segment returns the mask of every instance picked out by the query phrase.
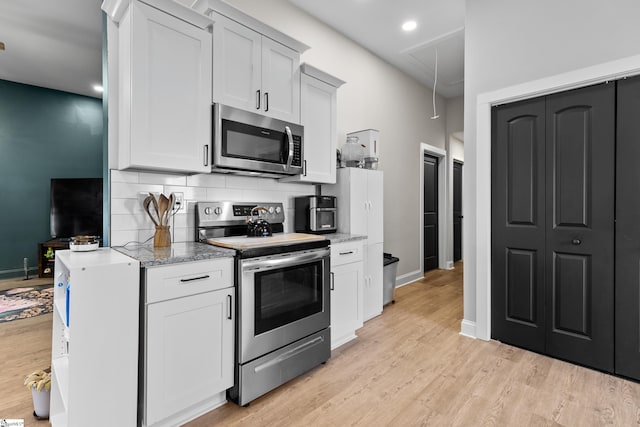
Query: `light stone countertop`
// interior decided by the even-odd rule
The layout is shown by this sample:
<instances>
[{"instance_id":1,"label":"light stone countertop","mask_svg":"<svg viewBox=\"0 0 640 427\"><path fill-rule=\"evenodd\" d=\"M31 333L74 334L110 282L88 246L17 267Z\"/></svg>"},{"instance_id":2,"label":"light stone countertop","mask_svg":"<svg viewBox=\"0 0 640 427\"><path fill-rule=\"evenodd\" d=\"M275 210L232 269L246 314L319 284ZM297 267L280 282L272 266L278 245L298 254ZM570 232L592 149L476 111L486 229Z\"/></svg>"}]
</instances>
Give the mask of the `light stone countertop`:
<instances>
[{"instance_id":1,"label":"light stone countertop","mask_svg":"<svg viewBox=\"0 0 640 427\"><path fill-rule=\"evenodd\" d=\"M197 261L218 258L234 257L236 253L235 250L219 247L197 242L175 242L170 247L162 248L154 248L152 243L141 245L131 245L126 247L120 246L114 246L111 248L139 261L142 267L147 267L172 264L176 263Z\"/></svg>"},{"instance_id":2,"label":"light stone countertop","mask_svg":"<svg viewBox=\"0 0 640 427\"><path fill-rule=\"evenodd\" d=\"M367 239L367 235L357 235L345 233L333 233L329 234L322 234L326 239L330 240L330 244L334 244Z\"/></svg>"}]
</instances>

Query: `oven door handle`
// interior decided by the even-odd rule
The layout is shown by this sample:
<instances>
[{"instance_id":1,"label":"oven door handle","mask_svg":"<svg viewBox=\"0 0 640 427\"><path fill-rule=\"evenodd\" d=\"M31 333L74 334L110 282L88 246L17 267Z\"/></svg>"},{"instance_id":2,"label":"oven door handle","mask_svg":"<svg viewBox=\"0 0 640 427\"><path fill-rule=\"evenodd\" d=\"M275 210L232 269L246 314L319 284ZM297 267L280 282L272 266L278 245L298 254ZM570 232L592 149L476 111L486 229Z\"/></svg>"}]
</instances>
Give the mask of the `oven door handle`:
<instances>
[{"instance_id":1,"label":"oven door handle","mask_svg":"<svg viewBox=\"0 0 640 427\"><path fill-rule=\"evenodd\" d=\"M330 255L330 250L328 249L319 251L288 255L280 258L253 258L241 261L241 268L243 272L248 271L266 271L289 266L293 266L315 261L320 260Z\"/></svg>"}]
</instances>

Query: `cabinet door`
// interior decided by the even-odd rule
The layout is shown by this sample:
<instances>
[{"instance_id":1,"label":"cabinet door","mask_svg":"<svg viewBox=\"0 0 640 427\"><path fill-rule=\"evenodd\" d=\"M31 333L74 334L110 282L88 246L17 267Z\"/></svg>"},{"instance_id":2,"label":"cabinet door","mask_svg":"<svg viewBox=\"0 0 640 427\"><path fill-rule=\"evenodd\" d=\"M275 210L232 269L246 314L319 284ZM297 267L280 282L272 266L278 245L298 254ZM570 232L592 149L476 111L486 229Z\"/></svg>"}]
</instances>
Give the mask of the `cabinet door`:
<instances>
[{"instance_id":1,"label":"cabinet door","mask_svg":"<svg viewBox=\"0 0 640 427\"><path fill-rule=\"evenodd\" d=\"M380 171L367 171L367 197L368 201L367 224L368 243L371 244L376 243L380 243L384 241L383 224L383 173Z\"/></svg>"},{"instance_id":2,"label":"cabinet door","mask_svg":"<svg viewBox=\"0 0 640 427\"><path fill-rule=\"evenodd\" d=\"M348 168L348 182L340 184L349 186L349 198L346 202L350 204L350 209L351 215L349 219L350 225L348 232L354 234L365 235L369 237L368 224L368 211L369 201L367 188L368 182L367 175L367 171L363 169L353 168Z\"/></svg>"},{"instance_id":3,"label":"cabinet door","mask_svg":"<svg viewBox=\"0 0 640 427\"><path fill-rule=\"evenodd\" d=\"M321 183L336 183L336 144L337 140L336 119L336 88L315 78L301 74L301 122L304 127L304 154L305 174L299 177L299 181Z\"/></svg>"},{"instance_id":4,"label":"cabinet door","mask_svg":"<svg viewBox=\"0 0 640 427\"><path fill-rule=\"evenodd\" d=\"M365 284L363 300L363 319L366 321L382 313L383 305L383 243L366 245L364 249L365 262L364 263Z\"/></svg>"},{"instance_id":5,"label":"cabinet door","mask_svg":"<svg viewBox=\"0 0 640 427\"><path fill-rule=\"evenodd\" d=\"M363 280L363 266L362 261L333 267L332 272L333 285L331 295L331 333L332 349L341 345L356 337L355 330L362 326L363 318L362 306Z\"/></svg>"},{"instance_id":6,"label":"cabinet door","mask_svg":"<svg viewBox=\"0 0 640 427\"><path fill-rule=\"evenodd\" d=\"M214 62L213 85L213 101L253 112L259 112L262 108L261 77L261 35L253 30L219 15L215 14L214 35Z\"/></svg>"},{"instance_id":7,"label":"cabinet door","mask_svg":"<svg viewBox=\"0 0 640 427\"><path fill-rule=\"evenodd\" d=\"M127 75L121 77L121 90L126 91L121 98L121 141L120 166L182 171L206 172L210 170L208 156L210 149L212 40L209 32L146 5L135 2L131 4L130 45L122 49L122 69Z\"/></svg>"},{"instance_id":8,"label":"cabinet door","mask_svg":"<svg viewBox=\"0 0 640 427\"><path fill-rule=\"evenodd\" d=\"M151 425L168 417L173 416L192 405L206 400L233 385L233 362L234 328L233 312L235 293L234 289L231 288L147 305L146 367L146 424Z\"/></svg>"},{"instance_id":9,"label":"cabinet door","mask_svg":"<svg viewBox=\"0 0 640 427\"><path fill-rule=\"evenodd\" d=\"M549 355L609 372L613 372L614 356L614 238L615 149L615 84L601 84L576 90L548 96L546 104L546 269L545 307L546 323L546 351Z\"/></svg>"},{"instance_id":10,"label":"cabinet door","mask_svg":"<svg viewBox=\"0 0 640 427\"><path fill-rule=\"evenodd\" d=\"M640 77L626 78L618 82L617 108L616 211L616 245L615 276L616 280L615 299L615 373L640 381L640 268L640 220L640 200L637 196L640 179L640 169L638 165L640 158L640 145L637 140L640 133Z\"/></svg>"},{"instance_id":11,"label":"cabinet door","mask_svg":"<svg viewBox=\"0 0 640 427\"><path fill-rule=\"evenodd\" d=\"M262 37L262 87L263 95L262 110L265 115L286 121L296 123L300 123L300 60L297 52L285 46L266 37Z\"/></svg>"},{"instance_id":12,"label":"cabinet door","mask_svg":"<svg viewBox=\"0 0 640 427\"><path fill-rule=\"evenodd\" d=\"M545 352L545 235L546 231L545 214L545 98L538 98L493 108L492 114L493 131L491 176L492 182L491 203L492 209L491 286L491 338L539 352Z\"/></svg>"}]
</instances>

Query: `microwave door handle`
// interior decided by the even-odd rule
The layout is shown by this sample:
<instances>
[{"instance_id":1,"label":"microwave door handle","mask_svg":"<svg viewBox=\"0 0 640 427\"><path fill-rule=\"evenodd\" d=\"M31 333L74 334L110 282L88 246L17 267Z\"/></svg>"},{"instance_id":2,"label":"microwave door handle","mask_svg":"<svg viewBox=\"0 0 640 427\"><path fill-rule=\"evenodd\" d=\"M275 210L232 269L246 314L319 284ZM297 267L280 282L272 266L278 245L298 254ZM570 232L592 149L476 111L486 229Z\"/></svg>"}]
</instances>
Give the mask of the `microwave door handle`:
<instances>
[{"instance_id":1,"label":"microwave door handle","mask_svg":"<svg viewBox=\"0 0 640 427\"><path fill-rule=\"evenodd\" d=\"M288 146L289 148L288 153L288 157L285 169L285 171L289 171L290 169L293 158L294 151L294 147L292 134L291 130L289 126L285 126L285 131L287 135L288 141Z\"/></svg>"}]
</instances>

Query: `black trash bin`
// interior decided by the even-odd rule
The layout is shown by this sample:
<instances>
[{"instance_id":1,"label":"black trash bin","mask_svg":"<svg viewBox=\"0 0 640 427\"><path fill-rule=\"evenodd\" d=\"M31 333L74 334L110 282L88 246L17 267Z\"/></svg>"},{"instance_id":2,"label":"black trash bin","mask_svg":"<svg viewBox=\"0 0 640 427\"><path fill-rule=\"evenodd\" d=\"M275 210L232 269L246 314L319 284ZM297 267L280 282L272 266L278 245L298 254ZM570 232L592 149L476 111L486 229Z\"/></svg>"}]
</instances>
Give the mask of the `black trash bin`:
<instances>
[{"instance_id":1,"label":"black trash bin","mask_svg":"<svg viewBox=\"0 0 640 427\"><path fill-rule=\"evenodd\" d=\"M389 303L395 303L394 297L395 281L397 273L397 269L399 258L393 256L389 253L384 253L383 276L383 305L387 305Z\"/></svg>"}]
</instances>

